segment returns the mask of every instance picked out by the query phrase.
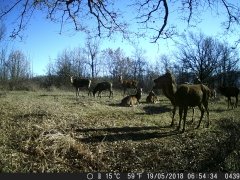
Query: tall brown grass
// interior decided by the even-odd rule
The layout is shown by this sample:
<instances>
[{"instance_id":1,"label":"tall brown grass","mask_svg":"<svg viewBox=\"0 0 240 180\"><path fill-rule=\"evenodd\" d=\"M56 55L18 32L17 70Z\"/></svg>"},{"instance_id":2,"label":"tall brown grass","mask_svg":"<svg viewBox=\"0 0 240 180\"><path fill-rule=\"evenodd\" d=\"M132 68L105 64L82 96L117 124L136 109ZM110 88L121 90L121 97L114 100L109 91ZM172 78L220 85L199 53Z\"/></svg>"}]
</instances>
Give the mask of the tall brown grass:
<instances>
[{"instance_id":1,"label":"tall brown grass","mask_svg":"<svg viewBox=\"0 0 240 180\"><path fill-rule=\"evenodd\" d=\"M209 128L193 129L197 121L192 124L187 123L185 133L176 132L173 128L168 126L171 121L171 103L164 97L160 95L158 104L148 104L144 102L148 94L144 94L139 106L132 108L118 106L122 98L121 93L116 91L114 98L110 100L103 92L103 97L98 99L86 96L76 99L74 91L39 91L35 92L21 91L5 91L3 96L0 97L0 172L87 172L91 171L118 172L148 172L171 171L192 171L196 172L205 171L237 171L240 167L239 159L240 155L240 124L239 119L240 109L227 110L225 99L221 97L218 101L209 104L211 123ZM200 112L196 110L196 120L200 116Z\"/></svg>"}]
</instances>

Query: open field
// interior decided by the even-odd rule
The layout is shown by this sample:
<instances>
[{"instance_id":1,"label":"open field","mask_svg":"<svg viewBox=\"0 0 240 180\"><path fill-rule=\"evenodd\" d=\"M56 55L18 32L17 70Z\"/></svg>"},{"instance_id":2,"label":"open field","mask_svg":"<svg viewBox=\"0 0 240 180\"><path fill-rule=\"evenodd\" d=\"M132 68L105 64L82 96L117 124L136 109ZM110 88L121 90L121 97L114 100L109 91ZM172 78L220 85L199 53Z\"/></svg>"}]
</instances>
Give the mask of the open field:
<instances>
[{"instance_id":1,"label":"open field","mask_svg":"<svg viewBox=\"0 0 240 180\"><path fill-rule=\"evenodd\" d=\"M194 124L187 122L185 133L180 133L174 130L178 122L178 113L176 116L175 127L170 127L172 107L169 100L160 95L160 102L156 104L145 104L147 94L143 94L140 105L135 107L119 107L122 96L119 92L115 92L113 99L108 97L96 98L90 97L84 92L85 97L75 98L75 92L53 91L21 92L15 91L11 92L0 92L0 172L87 172L91 171L118 172L136 172L185 171L203 172L224 171L239 171L240 167L240 107L228 111L226 99L222 97L209 103L210 114L210 127L205 129L206 117L205 115L199 129L194 129L200 117L200 112L196 107ZM191 118L192 113L189 109L188 122Z\"/></svg>"}]
</instances>

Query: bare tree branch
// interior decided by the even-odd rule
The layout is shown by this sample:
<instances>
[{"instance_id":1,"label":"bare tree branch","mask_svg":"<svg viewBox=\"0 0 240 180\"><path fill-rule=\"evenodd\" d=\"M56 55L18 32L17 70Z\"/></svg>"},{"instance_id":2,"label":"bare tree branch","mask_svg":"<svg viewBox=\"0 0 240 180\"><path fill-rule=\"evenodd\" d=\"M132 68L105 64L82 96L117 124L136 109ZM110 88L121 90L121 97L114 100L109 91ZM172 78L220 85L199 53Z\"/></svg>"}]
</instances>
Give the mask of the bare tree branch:
<instances>
[{"instance_id":1,"label":"bare tree branch","mask_svg":"<svg viewBox=\"0 0 240 180\"><path fill-rule=\"evenodd\" d=\"M157 6L151 10L146 14L144 14L139 17L139 19L142 18L146 17L147 18L139 23L145 23L149 21L152 16L152 14L158 10L160 5L161 1L158 1ZM147 1L141 5L142 8L145 4L146 6L148 2L149 4L149 0Z\"/></svg>"},{"instance_id":2,"label":"bare tree branch","mask_svg":"<svg viewBox=\"0 0 240 180\"><path fill-rule=\"evenodd\" d=\"M134 38L148 37L154 44L160 39L167 39L172 37L177 34L176 30L178 26L182 26L177 23L187 23L186 29L197 26L201 19L201 15L210 10L218 14L218 9L222 10L223 7L226 12L223 16L228 19L225 23L225 29L230 30L230 32L235 25L239 25L240 17L240 10L239 3L231 2L227 0L170 0L158 0L154 1L148 0L134 0L131 8L124 13L124 7L121 2L119 7L115 7L120 3L110 0L18 0L11 4L6 1L7 5L0 7L0 21L7 17L7 15L13 12L19 18L14 21L15 26L12 31L12 37L19 36L25 28L31 16L35 9L46 12L46 16L50 21L60 24L60 32L61 34L66 24L71 23L75 31L82 31L88 33L90 32L102 37L109 37L117 33L121 33L125 39L130 35L135 35ZM173 13L177 20L177 21L169 19ZM133 27L134 32L131 32L131 29L127 27ZM193 27L192 22L196 22ZM132 15L136 17L127 17Z\"/></svg>"},{"instance_id":3,"label":"bare tree branch","mask_svg":"<svg viewBox=\"0 0 240 180\"><path fill-rule=\"evenodd\" d=\"M2 18L11 12L22 0L19 0L8 9L0 15L0 20Z\"/></svg>"},{"instance_id":4,"label":"bare tree branch","mask_svg":"<svg viewBox=\"0 0 240 180\"><path fill-rule=\"evenodd\" d=\"M158 30L158 35L155 37L153 38L156 40L153 41L154 43L159 39L165 28L167 24L169 11L168 8L167 0L163 0L163 4L165 9L165 12L164 21L159 31Z\"/></svg>"},{"instance_id":5,"label":"bare tree branch","mask_svg":"<svg viewBox=\"0 0 240 180\"><path fill-rule=\"evenodd\" d=\"M24 18L25 20L27 16L26 15L27 11L28 12L27 6L28 8L29 3L29 0L26 0L25 4L24 5L23 11L22 11L20 16L19 19L20 17L20 22L16 30L15 28L11 36L9 37L16 38L16 36L19 36L20 30L21 32L23 28L24 30L26 23L27 25L27 21L24 25L23 22L24 24ZM34 10L33 8L32 13ZM30 17L32 14L31 12ZM31 7L29 8L30 10L31 8Z\"/></svg>"},{"instance_id":6,"label":"bare tree branch","mask_svg":"<svg viewBox=\"0 0 240 180\"><path fill-rule=\"evenodd\" d=\"M227 12L228 16L228 22L227 29L229 29L232 23L235 22L238 24L239 24L239 18L240 14L238 14L238 18L237 16L233 14L234 10L235 10L239 13L239 11L240 9L226 2L226 0L221 0Z\"/></svg>"}]
</instances>

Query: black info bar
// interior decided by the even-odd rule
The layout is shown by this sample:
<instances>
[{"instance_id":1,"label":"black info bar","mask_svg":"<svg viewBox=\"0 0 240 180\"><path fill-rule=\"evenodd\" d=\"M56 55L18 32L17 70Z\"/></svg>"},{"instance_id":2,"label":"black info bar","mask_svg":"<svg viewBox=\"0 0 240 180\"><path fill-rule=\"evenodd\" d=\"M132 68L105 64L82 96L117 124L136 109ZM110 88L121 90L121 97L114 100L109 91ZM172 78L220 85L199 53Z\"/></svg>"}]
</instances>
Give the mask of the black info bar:
<instances>
[{"instance_id":1,"label":"black info bar","mask_svg":"<svg viewBox=\"0 0 240 180\"><path fill-rule=\"evenodd\" d=\"M218 172L208 173L210 172L204 173L197 173L189 172L191 173L185 172L181 173L181 172L177 173L173 172L174 173L168 173L164 172L156 173L145 172L141 173L130 173L108 172L110 173L102 172L96 172L92 173L90 172L88 173L0 173L0 179L15 179L34 180L38 179L45 180L51 180L55 179L60 180L62 179L67 180L236 180L240 179L240 173L236 172L235 174L234 172L228 173Z\"/></svg>"}]
</instances>

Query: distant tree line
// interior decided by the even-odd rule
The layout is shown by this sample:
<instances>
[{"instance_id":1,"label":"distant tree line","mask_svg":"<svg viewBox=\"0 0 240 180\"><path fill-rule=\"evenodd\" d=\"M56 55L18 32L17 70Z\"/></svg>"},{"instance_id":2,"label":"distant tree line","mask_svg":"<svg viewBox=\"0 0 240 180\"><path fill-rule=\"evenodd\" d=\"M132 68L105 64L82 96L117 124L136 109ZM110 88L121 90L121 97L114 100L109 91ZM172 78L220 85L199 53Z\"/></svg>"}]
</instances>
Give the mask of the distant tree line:
<instances>
[{"instance_id":1,"label":"distant tree line","mask_svg":"<svg viewBox=\"0 0 240 180\"><path fill-rule=\"evenodd\" d=\"M170 69L176 75L178 83L204 83L208 85L212 88L222 85L229 86L240 86L239 56L238 51L230 46L227 42L222 42L211 37L208 37L201 33L197 34L191 33L183 36L180 42L176 45L177 49L174 53L172 57L165 55L160 56L155 63L149 61L145 56L145 50L135 46L135 50L130 57L125 54L124 50L120 48L114 49L109 48L104 50L100 50L100 41L95 39L88 38L84 47L78 47L71 49L66 49L60 52L54 61L50 62L46 68L47 70L45 75L34 77L32 75L29 60L23 52L19 50L13 50L8 53L7 48L2 48L0 54L0 80L1 84L0 88L4 89L15 90L21 89L25 90L37 88L49 88L53 87L65 89L71 89L70 76L83 77L92 79L93 83L105 80L113 82L115 88L119 88L119 83L118 79L120 75L125 79L135 79L139 82L139 86L143 87L145 91L149 91L153 85L153 79L160 74L164 73L166 69Z\"/></svg>"},{"instance_id":2,"label":"distant tree line","mask_svg":"<svg viewBox=\"0 0 240 180\"><path fill-rule=\"evenodd\" d=\"M6 49L1 49L0 56L0 80L1 84L0 87L6 89L15 90L22 89L25 84L27 79L30 79L31 75L31 71L29 61L25 54L24 53L18 50L12 50L7 56L7 52Z\"/></svg>"}]
</instances>

